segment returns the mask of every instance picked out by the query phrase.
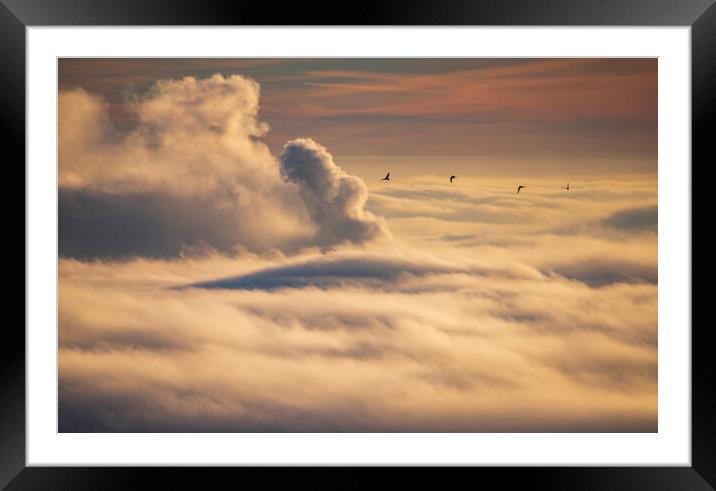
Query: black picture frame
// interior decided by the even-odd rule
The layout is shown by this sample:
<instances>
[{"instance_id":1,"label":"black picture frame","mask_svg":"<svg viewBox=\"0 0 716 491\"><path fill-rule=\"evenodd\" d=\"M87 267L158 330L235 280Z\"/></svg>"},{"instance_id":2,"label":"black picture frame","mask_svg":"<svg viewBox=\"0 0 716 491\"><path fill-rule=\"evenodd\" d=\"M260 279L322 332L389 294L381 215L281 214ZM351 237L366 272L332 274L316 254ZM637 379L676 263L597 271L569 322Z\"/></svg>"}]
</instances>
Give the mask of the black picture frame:
<instances>
[{"instance_id":1,"label":"black picture frame","mask_svg":"<svg viewBox=\"0 0 716 491\"><path fill-rule=\"evenodd\" d=\"M281 477L270 469L226 468L219 469L155 468L77 468L25 467L25 446L25 214L19 215L20 203L25 203L25 35L27 26L140 25L412 25L691 26L692 111L692 316L703 311L709 289L696 289L696 280L713 276L716 236L712 226L695 227L697 217L708 216L707 164L714 159L713 139L716 87L716 0L531 0L373 1L354 4L318 1L274 4L268 2L176 0L0 0L0 135L4 151L4 188L1 197L5 226L0 234L0 250L3 254L6 289L1 298L6 313L23 311L16 319L6 314L0 346L0 488L13 489L129 489L159 483L172 488L211 488L227 479L259 479L264 486L274 487L280 481L295 483L304 480L313 487L356 487L379 480L370 469L334 469L317 477L313 469L288 469ZM500 486L526 485L540 489L716 489L716 393L712 348L707 338L711 325L692 318L692 467L582 467L476 468L456 470L469 479L500 480ZM408 478L424 484L445 484L444 478L415 468ZM693 268L696 258L700 267Z\"/></svg>"}]
</instances>

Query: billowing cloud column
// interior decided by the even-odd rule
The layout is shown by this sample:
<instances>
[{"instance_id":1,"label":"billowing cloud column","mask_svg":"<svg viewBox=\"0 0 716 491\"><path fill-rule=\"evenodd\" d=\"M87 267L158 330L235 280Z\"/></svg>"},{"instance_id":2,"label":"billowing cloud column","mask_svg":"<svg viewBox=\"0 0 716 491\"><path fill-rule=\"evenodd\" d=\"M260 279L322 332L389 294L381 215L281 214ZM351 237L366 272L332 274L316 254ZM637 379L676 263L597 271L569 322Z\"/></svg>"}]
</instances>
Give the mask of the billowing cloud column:
<instances>
[{"instance_id":1,"label":"billowing cloud column","mask_svg":"<svg viewBox=\"0 0 716 491\"><path fill-rule=\"evenodd\" d=\"M296 184L312 220L317 227L315 241L319 246L328 247L343 242L361 243L388 234L384 221L363 209L367 199L367 188L360 178L348 174L335 164L332 156L326 148L311 139L296 139L287 143L280 158L280 168L282 177L287 181Z\"/></svg>"}]
</instances>

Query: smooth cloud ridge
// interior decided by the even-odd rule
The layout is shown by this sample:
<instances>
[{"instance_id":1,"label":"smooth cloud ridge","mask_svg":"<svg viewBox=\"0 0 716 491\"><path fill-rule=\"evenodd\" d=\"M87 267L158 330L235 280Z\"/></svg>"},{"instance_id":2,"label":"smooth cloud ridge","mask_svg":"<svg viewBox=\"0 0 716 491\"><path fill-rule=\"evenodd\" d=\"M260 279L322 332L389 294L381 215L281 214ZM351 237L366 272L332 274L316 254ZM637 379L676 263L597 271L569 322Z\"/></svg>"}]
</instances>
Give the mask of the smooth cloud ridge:
<instances>
[{"instance_id":1,"label":"smooth cloud ridge","mask_svg":"<svg viewBox=\"0 0 716 491\"><path fill-rule=\"evenodd\" d=\"M284 288L299 288L311 286L325 289L339 286L371 283L375 286L383 286L396 279L411 276L420 277L432 274L446 274L468 272L465 268L448 265L429 264L424 262L416 262L386 257L369 257L357 256L353 257L314 260L260 270L253 273L192 284L188 287L212 289L269 290Z\"/></svg>"}]
</instances>

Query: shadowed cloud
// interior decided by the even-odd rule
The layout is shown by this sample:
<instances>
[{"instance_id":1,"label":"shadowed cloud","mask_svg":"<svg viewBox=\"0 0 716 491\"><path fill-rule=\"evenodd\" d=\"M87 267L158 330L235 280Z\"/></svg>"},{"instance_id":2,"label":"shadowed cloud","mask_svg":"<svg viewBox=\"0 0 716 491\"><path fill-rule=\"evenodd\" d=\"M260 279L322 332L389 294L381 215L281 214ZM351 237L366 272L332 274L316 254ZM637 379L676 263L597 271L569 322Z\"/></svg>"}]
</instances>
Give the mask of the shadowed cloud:
<instances>
[{"instance_id":1,"label":"shadowed cloud","mask_svg":"<svg viewBox=\"0 0 716 491\"><path fill-rule=\"evenodd\" d=\"M658 280L657 267L653 265L615 259L607 260L600 258L592 258L590 259L567 264L557 265L552 268L553 271L567 278L580 281L594 287L599 287L616 283L626 283L643 282L657 284Z\"/></svg>"},{"instance_id":2,"label":"shadowed cloud","mask_svg":"<svg viewBox=\"0 0 716 491\"><path fill-rule=\"evenodd\" d=\"M362 256L358 257L335 259L320 259L297 264L270 268L244 275L191 284L185 287L213 289L268 290L283 288L294 288L311 287L326 288L335 287L345 284L359 284L366 281L383 282L394 281L402 275L422 276L432 274L465 273L470 270L453 266L418 263L394 259Z\"/></svg>"},{"instance_id":3,"label":"shadowed cloud","mask_svg":"<svg viewBox=\"0 0 716 491\"><path fill-rule=\"evenodd\" d=\"M622 210L614 213L604 220L604 225L627 231L652 231L656 233L658 230L658 208L655 206L650 206L646 207L641 207Z\"/></svg>"}]
</instances>

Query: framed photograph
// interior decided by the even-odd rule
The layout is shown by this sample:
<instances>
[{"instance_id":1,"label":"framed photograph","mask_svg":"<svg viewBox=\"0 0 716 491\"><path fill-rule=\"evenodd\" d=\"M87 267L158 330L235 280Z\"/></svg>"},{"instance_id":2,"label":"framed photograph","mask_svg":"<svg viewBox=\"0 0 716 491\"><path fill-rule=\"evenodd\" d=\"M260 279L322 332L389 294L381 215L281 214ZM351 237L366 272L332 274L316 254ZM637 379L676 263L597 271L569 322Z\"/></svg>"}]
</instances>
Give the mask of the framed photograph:
<instances>
[{"instance_id":1,"label":"framed photograph","mask_svg":"<svg viewBox=\"0 0 716 491\"><path fill-rule=\"evenodd\" d=\"M0 484L10 489L122 489L171 480L179 487L206 487L211 468L238 479L254 467L464 467L512 486L539 483L545 489L713 489L716 479L709 325L694 318L692 272L712 273L713 232L693 227L693 217L707 206L707 179L693 179L694 162L709 159L716 67L716 9L711 2L522 2L380 3L347 15L322 5L283 10L236 3L76 2L4 1L0 9L3 67L3 137L12 154L7 185L6 210L24 199L24 214L12 213L2 249L24 286L5 295L8 307L23 308L24 323L8 323L3 359ZM337 478L355 488L375 479L354 471ZM261 478L283 485L267 468Z\"/></svg>"}]
</instances>

